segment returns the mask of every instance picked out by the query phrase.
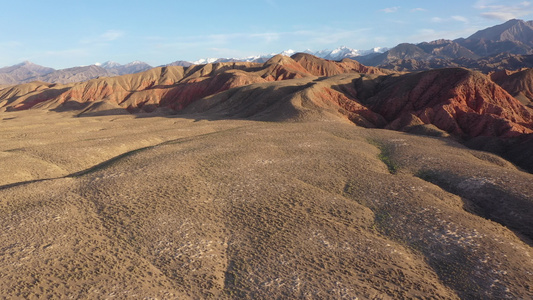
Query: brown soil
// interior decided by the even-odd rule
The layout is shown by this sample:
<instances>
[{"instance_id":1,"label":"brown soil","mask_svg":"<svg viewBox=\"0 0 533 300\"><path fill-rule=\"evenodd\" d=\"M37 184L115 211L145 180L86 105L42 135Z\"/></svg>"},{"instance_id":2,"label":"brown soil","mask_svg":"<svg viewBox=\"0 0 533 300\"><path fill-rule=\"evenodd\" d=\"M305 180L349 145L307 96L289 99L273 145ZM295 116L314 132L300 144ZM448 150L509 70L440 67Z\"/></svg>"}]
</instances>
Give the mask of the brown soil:
<instances>
[{"instance_id":1,"label":"brown soil","mask_svg":"<svg viewBox=\"0 0 533 300\"><path fill-rule=\"evenodd\" d=\"M378 129L365 129L342 121L271 122L154 116L143 118L126 115L75 118L70 114L33 110L0 114L0 298L150 298L279 299L298 298L321 299L525 299L533 297L532 223L533 177L494 155L467 149L448 138L425 137Z\"/></svg>"}]
</instances>

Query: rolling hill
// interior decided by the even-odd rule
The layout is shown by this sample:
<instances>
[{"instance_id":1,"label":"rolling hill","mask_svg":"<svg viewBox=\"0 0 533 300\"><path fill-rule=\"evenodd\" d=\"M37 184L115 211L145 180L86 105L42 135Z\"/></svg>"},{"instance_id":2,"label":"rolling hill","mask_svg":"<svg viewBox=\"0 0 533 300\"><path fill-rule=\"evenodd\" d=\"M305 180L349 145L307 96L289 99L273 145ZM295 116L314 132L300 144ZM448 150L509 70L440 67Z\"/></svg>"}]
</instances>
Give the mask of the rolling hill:
<instances>
[{"instance_id":1,"label":"rolling hill","mask_svg":"<svg viewBox=\"0 0 533 300\"><path fill-rule=\"evenodd\" d=\"M244 298L375 299L523 299L532 298L533 175L520 169L532 166L533 114L528 102L531 77L528 70L487 74L463 68L450 68L411 73L402 73L361 64L353 60L331 61L300 52L289 57L278 55L263 63L235 62L154 68L143 72L66 84L34 82L0 88L0 256L0 296L8 298L83 298L240 299ZM497 155L468 148L490 150L513 160L519 167Z\"/></svg>"}]
</instances>

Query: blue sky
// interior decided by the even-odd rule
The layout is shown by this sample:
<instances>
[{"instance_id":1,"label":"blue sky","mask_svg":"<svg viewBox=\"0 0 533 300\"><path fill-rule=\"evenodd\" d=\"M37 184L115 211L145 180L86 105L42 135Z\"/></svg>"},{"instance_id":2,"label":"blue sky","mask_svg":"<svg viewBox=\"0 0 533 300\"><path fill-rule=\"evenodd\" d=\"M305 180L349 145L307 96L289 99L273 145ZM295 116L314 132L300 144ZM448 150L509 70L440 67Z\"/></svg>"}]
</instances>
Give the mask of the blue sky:
<instances>
[{"instance_id":1,"label":"blue sky","mask_svg":"<svg viewBox=\"0 0 533 300\"><path fill-rule=\"evenodd\" d=\"M458 0L438 1L404 0L363 1L355 0L302 1L280 0L227 0L165 1L109 0L31 1L19 0L15 1L4 1L0 15L0 67L11 65L27 60L38 64L55 68L63 68L112 60L123 64L136 60L144 61L155 66L179 60L196 60L209 57L244 57L259 54L279 52L289 49L300 51L307 49L315 50L332 49L342 45L357 49L369 49L375 47L391 47L403 42L415 43L443 38L452 39L469 36L477 30L496 25L513 18L533 20L533 1L513 0L486 0L472 1Z\"/></svg>"}]
</instances>

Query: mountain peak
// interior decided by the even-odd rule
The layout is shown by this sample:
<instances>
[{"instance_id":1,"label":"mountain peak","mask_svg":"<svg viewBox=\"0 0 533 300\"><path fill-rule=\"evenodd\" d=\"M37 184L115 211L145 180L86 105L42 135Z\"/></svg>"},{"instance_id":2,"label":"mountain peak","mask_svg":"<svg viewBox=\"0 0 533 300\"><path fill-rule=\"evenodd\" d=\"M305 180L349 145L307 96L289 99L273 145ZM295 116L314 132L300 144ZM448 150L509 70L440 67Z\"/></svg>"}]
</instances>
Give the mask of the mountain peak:
<instances>
[{"instance_id":1,"label":"mountain peak","mask_svg":"<svg viewBox=\"0 0 533 300\"><path fill-rule=\"evenodd\" d=\"M125 65L126 66L142 65L144 65L147 63L140 61L135 61L131 62Z\"/></svg>"},{"instance_id":2,"label":"mountain peak","mask_svg":"<svg viewBox=\"0 0 533 300\"><path fill-rule=\"evenodd\" d=\"M13 67L23 67L38 66L38 65L33 63L33 62L25 60L25 61L22 62L12 66Z\"/></svg>"},{"instance_id":3,"label":"mountain peak","mask_svg":"<svg viewBox=\"0 0 533 300\"><path fill-rule=\"evenodd\" d=\"M289 49L287 50L280 53L280 54L284 56L291 56L295 54L296 52L295 50Z\"/></svg>"},{"instance_id":4,"label":"mountain peak","mask_svg":"<svg viewBox=\"0 0 533 300\"><path fill-rule=\"evenodd\" d=\"M522 20L516 19L512 19L502 24L487 28L479 31L470 36L468 39L472 39L489 40L499 42L503 41L520 42L531 45L533 40L533 26L530 22L526 22Z\"/></svg>"},{"instance_id":5,"label":"mountain peak","mask_svg":"<svg viewBox=\"0 0 533 300\"><path fill-rule=\"evenodd\" d=\"M121 66L122 65L118 63L113 61L108 61L100 65L101 67L105 69L109 69L116 68Z\"/></svg>"},{"instance_id":6,"label":"mountain peak","mask_svg":"<svg viewBox=\"0 0 533 300\"><path fill-rule=\"evenodd\" d=\"M524 23L526 22L520 19L511 19L507 21L503 24L512 25L514 25L520 23Z\"/></svg>"}]
</instances>

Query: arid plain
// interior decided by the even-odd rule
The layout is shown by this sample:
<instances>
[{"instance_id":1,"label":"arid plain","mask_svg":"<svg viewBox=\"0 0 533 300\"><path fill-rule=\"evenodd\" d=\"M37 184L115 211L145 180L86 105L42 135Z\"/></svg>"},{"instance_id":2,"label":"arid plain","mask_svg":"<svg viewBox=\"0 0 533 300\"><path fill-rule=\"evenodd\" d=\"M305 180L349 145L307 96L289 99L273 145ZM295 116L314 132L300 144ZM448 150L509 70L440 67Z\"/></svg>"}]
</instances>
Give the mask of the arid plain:
<instances>
[{"instance_id":1,"label":"arid plain","mask_svg":"<svg viewBox=\"0 0 533 300\"><path fill-rule=\"evenodd\" d=\"M521 299L533 297L532 221L533 177L494 154L470 150L449 137L432 137L378 129L365 129L343 119L317 118L279 122L221 118L204 114L172 115L154 114L77 117L70 112L33 110L1 114L0 122L0 298L129 298L168 299L229 298L268 299L300 298L319 299L478 299L482 298Z\"/></svg>"}]
</instances>

